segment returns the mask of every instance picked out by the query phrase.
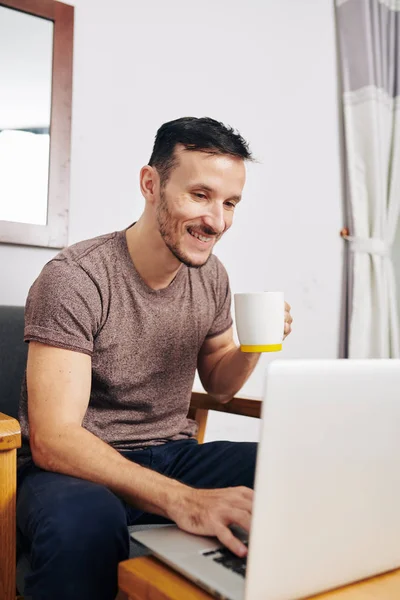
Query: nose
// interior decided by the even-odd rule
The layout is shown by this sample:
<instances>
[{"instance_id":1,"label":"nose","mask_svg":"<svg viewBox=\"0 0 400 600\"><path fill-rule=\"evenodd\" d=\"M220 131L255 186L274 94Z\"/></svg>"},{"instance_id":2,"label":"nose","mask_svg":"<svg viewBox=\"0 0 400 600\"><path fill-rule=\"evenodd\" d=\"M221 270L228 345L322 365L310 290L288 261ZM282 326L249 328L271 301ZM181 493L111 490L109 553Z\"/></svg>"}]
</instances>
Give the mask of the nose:
<instances>
[{"instance_id":1,"label":"nose","mask_svg":"<svg viewBox=\"0 0 400 600\"><path fill-rule=\"evenodd\" d=\"M225 217L225 213L223 205L218 203L214 203L211 205L209 205L207 214L204 216L203 221L206 226L213 230L215 234L220 234L224 232L226 228Z\"/></svg>"}]
</instances>

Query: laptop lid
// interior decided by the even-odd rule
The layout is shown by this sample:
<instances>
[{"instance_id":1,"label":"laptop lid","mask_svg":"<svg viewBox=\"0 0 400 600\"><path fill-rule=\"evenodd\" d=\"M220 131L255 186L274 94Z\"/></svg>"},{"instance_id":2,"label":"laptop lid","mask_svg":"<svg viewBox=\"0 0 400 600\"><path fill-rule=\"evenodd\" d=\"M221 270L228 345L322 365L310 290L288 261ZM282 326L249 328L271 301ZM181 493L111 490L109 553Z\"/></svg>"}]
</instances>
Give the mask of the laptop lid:
<instances>
[{"instance_id":1,"label":"laptop lid","mask_svg":"<svg viewBox=\"0 0 400 600\"><path fill-rule=\"evenodd\" d=\"M400 566L400 360L331 360L278 360L271 363L267 373L261 437L256 472L256 490L246 583L246 600L291 600L305 597Z\"/></svg>"}]
</instances>

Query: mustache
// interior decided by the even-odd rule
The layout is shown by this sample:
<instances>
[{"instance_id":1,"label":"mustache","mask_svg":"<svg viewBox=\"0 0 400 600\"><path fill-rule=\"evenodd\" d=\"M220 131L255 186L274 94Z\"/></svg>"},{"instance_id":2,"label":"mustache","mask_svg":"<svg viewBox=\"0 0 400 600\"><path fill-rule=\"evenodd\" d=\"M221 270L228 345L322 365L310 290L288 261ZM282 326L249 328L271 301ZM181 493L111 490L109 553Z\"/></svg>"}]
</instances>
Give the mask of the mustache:
<instances>
[{"instance_id":1,"label":"mustache","mask_svg":"<svg viewBox=\"0 0 400 600\"><path fill-rule=\"evenodd\" d=\"M195 226L189 226L188 229L191 230L195 231L200 234L205 234L203 235L217 237L221 236L223 232L218 232L209 227L205 226L197 226L193 225Z\"/></svg>"}]
</instances>

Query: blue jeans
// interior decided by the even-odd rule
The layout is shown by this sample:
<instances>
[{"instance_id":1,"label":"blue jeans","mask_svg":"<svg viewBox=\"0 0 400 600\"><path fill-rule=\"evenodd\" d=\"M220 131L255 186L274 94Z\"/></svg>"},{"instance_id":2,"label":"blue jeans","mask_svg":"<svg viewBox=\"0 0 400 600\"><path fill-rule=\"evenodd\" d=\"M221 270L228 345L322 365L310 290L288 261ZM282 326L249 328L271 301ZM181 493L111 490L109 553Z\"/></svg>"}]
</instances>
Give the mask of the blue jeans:
<instances>
[{"instance_id":1,"label":"blue jeans","mask_svg":"<svg viewBox=\"0 0 400 600\"><path fill-rule=\"evenodd\" d=\"M17 505L17 521L18 531L24 547L30 553L32 574L27 576L25 594L36 600L114 600L117 592L117 564L129 556L129 539L127 526L138 523L163 522L163 518L145 513L128 505L106 487L74 477L42 470L32 464L23 467L19 474ZM123 453L126 458L196 488L219 488L243 485L253 488L255 463L257 447L256 443L214 442L199 445L194 439L166 443L160 446Z\"/></svg>"}]
</instances>

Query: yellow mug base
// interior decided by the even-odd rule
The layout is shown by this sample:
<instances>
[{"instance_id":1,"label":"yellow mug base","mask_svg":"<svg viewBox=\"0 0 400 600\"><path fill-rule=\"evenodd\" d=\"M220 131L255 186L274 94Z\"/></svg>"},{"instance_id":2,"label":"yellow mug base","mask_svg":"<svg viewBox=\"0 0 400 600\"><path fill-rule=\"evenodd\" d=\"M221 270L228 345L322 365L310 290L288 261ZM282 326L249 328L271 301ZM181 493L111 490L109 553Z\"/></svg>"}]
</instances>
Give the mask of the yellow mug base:
<instances>
[{"instance_id":1,"label":"yellow mug base","mask_svg":"<svg viewBox=\"0 0 400 600\"><path fill-rule=\"evenodd\" d=\"M268 345L241 345L239 349L243 352L251 353L274 352L281 351L282 349L282 344L272 344Z\"/></svg>"}]
</instances>

